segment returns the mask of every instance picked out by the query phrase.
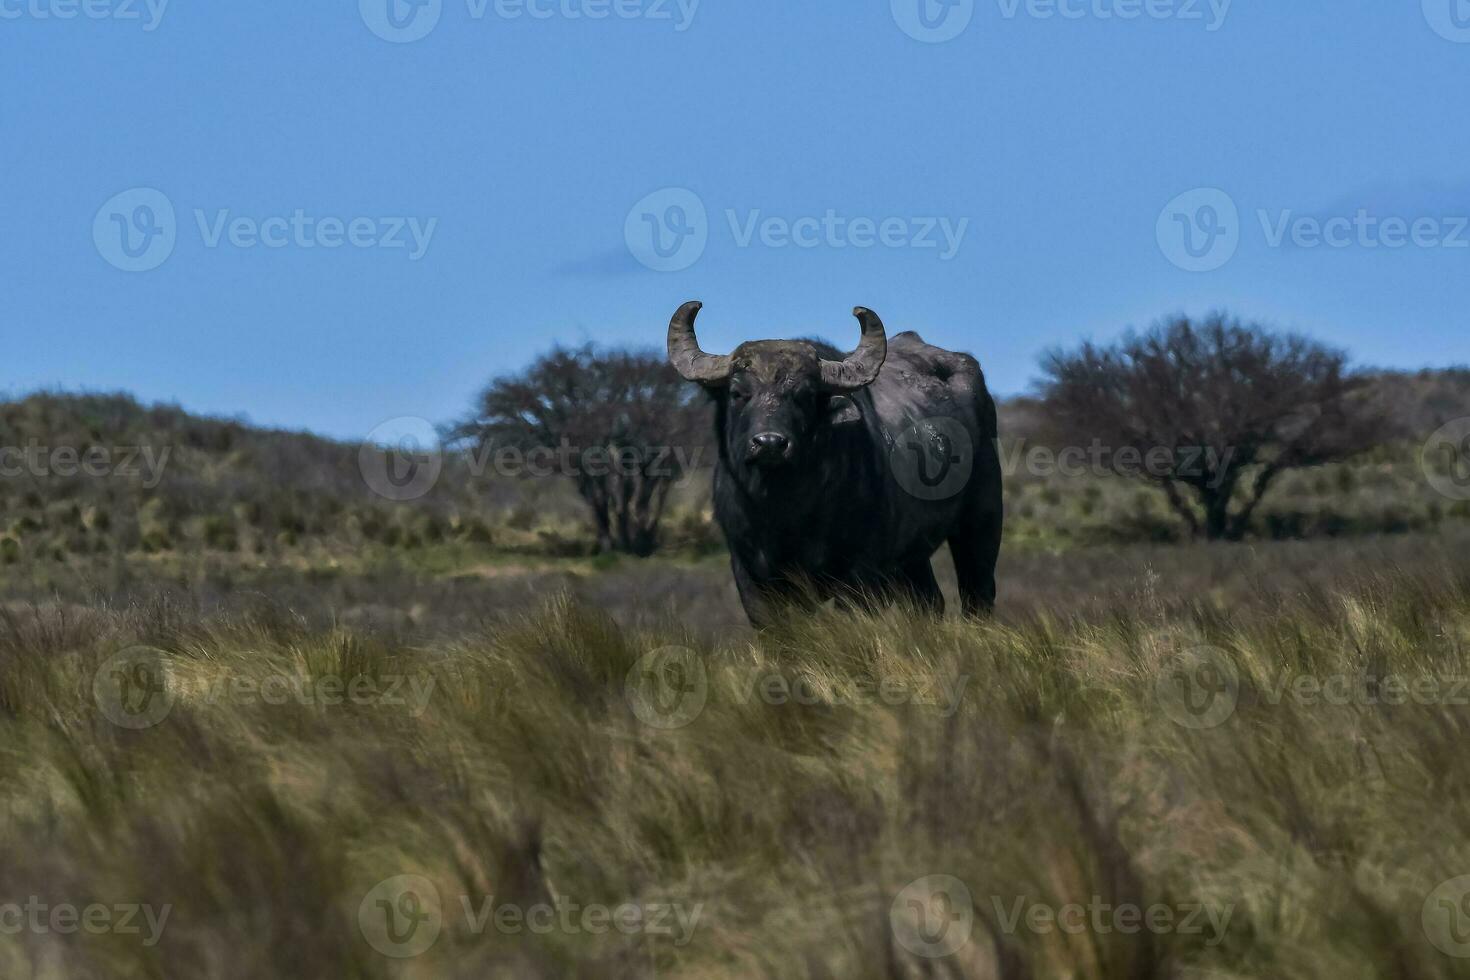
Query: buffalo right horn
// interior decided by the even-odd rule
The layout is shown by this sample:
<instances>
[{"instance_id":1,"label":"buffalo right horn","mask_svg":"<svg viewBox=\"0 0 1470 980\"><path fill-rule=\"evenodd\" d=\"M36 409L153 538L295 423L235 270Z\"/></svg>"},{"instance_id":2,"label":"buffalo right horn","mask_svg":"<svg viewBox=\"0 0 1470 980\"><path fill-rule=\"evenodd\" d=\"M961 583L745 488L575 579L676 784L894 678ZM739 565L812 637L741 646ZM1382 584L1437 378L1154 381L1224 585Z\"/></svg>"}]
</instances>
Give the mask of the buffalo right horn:
<instances>
[{"instance_id":1,"label":"buffalo right horn","mask_svg":"<svg viewBox=\"0 0 1470 980\"><path fill-rule=\"evenodd\" d=\"M668 331L667 344L669 362L684 379L710 386L723 385L731 374L731 358L727 355L710 355L700 349L694 329L694 322L703 305L698 301L691 301L680 307L671 320Z\"/></svg>"},{"instance_id":2,"label":"buffalo right horn","mask_svg":"<svg viewBox=\"0 0 1470 980\"><path fill-rule=\"evenodd\" d=\"M856 350L841 361L820 360L822 385L829 391L835 393L851 393L875 381L886 358L887 348L885 327L876 313L863 307L857 307L853 311L861 326L861 339Z\"/></svg>"}]
</instances>

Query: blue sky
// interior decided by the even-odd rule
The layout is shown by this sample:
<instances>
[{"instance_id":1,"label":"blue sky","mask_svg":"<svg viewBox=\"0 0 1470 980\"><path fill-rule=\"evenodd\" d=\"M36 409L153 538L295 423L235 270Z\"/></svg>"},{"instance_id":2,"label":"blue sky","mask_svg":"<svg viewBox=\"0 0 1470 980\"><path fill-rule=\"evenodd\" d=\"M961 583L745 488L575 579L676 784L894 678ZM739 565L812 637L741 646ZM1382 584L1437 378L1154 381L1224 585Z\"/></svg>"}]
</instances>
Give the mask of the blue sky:
<instances>
[{"instance_id":1,"label":"blue sky","mask_svg":"<svg viewBox=\"0 0 1470 980\"><path fill-rule=\"evenodd\" d=\"M730 0L348 0L230 4L153 0L0 0L0 321L8 392L44 387L124 389L198 410L355 439L393 416L455 417L489 376L519 367L554 342L660 343L670 312L688 297L705 301L701 335L710 350L748 338L818 334L853 343L853 305L872 306L890 325L978 355L998 393L1026 390L1042 349L1145 324L1164 313L1226 307L1344 345L1362 362L1405 367L1470 361L1470 133L1462 106L1470 71L1470 0L1234 0Z\"/></svg>"}]
</instances>

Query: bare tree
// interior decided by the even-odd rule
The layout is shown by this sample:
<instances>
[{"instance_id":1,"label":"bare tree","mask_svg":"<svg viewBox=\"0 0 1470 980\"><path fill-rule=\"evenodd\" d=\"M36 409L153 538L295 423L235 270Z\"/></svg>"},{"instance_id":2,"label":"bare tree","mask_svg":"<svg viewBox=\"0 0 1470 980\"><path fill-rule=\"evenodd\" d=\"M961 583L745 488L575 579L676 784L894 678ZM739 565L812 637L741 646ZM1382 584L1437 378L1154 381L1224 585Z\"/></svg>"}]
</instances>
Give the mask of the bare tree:
<instances>
[{"instance_id":1,"label":"bare tree","mask_svg":"<svg viewBox=\"0 0 1470 980\"><path fill-rule=\"evenodd\" d=\"M574 483L591 510L599 551L618 551L645 557L657 549L659 525L671 486L698 460L708 427L705 400L683 382L660 351L602 350L588 345L577 349L552 349L523 372L494 379L479 396L475 412L451 431L454 437L471 443L480 455L511 447L525 453L538 451Z\"/></svg>"},{"instance_id":2,"label":"bare tree","mask_svg":"<svg viewBox=\"0 0 1470 980\"><path fill-rule=\"evenodd\" d=\"M1173 508L1197 537L1238 539L1245 534L1258 504L1275 479L1287 470L1343 460L1382 443L1391 433L1384 415L1374 405L1364 377L1348 371L1345 354L1298 335L1273 333L1256 324L1244 325L1224 314L1213 314L1197 324L1182 316L1161 322L1142 335L1130 331L1118 344L1102 347L1087 343L1074 352L1052 351L1043 358L1042 405L1059 438L1087 445L1102 444L1114 453L1127 449L1133 459L1153 460L1128 471L1160 485Z\"/></svg>"}]
</instances>

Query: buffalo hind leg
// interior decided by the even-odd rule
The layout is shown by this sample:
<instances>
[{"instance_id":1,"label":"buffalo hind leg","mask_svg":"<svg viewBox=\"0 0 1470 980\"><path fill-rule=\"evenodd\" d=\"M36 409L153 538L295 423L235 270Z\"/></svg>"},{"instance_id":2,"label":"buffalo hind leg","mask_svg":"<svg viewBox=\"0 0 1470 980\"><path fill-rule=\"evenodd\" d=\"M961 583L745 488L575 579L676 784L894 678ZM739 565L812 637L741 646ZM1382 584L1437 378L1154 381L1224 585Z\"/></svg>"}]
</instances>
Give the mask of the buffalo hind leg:
<instances>
[{"instance_id":1,"label":"buffalo hind leg","mask_svg":"<svg viewBox=\"0 0 1470 980\"><path fill-rule=\"evenodd\" d=\"M964 614L974 616L987 616L993 611L996 598L995 570L1000 549L1002 533L1002 515L997 510L973 515L948 539L956 572L958 588Z\"/></svg>"},{"instance_id":2,"label":"buffalo hind leg","mask_svg":"<svg viewBox=\"0 0 1470 980\"><path fill-rule=\"evenodd\" d=\"M908 604L918 609L942 615L944 608L943 594L934 575L931 562L926 558L904 563L894 570L882 572L873 570L853 575L844 585L832 590L838 609L876 614L896 603Z\"/></svg>"}]
</instances>

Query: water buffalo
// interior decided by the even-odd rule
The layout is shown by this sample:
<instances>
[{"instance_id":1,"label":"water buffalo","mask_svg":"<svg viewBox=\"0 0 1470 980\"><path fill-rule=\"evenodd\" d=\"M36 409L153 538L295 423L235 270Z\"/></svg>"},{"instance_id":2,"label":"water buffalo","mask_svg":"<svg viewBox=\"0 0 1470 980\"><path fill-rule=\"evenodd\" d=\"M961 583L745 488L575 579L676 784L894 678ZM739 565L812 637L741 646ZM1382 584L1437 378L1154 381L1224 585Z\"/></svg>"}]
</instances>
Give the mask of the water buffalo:
<instances>
[{"instance_id":1,"label":"water buffalo","mask_svg":"<svg viewBox=\"0 0 1470 980\"><path fill-rule=\"evenodd\" d=\"M831 598L859 606L901 595L939 613L945 605L930 560L940 544L949 543L965 613L982 614L993 608L1003 512L995 407L975 358L928 345L913 331L888 339L880 317L864 307L854 310L863 334L856 350L846 356L821 341L746 341L727 356L702 352L693 325L702 304L690 301L677 310L668 329L668 356L680 376L703 385L715 402L718 455L714 476L714 508L730 549L733 574L747 615L757 627L768 623L776 604Z\"/></svg>"}]
</instances>

